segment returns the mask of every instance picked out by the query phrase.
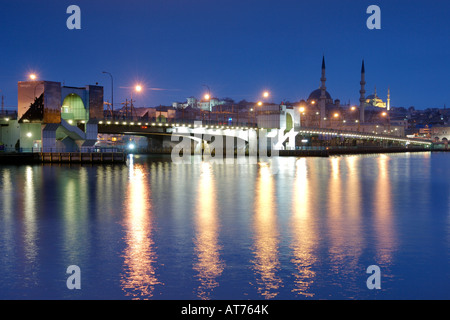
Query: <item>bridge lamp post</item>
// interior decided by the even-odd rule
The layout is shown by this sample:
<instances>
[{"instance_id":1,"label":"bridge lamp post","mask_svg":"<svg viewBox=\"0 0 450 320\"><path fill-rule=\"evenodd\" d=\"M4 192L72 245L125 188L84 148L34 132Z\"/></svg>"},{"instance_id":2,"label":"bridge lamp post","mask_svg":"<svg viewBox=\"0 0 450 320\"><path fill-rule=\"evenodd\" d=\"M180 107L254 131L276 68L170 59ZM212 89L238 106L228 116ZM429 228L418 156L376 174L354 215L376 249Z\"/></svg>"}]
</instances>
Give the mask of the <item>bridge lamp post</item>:
<instances>
[{"instance_id":1,"label":"bridge lamp post","mask_svg":"<svg viewBox=\"0 0 450 320\"><path fill-rule=\"evenodd\" d=\"M387 117L388 121L388 132L389 132L391 131L390 126L391 128L390 123L390 116L388 112L382 112L382 116L385 117Z\"/></svg>"},{"instance_id":2,"label":"bridge lamp post","mask_svg":"<svg viewBox=\"0 0 450 320\"><path fill-rule=\"evenodd\" d=\"M257 117L258 111L256 107L260 107L263 106L263 102L262 101L258 101L256 104L254 114L253 112L254 120L254 124L258 125L257 124L256 117Z\"/></svg>"},{"instance_id":3,"label":"bridge lamp post","mask_svg":"<svg viewBox=\"0 0 450 320\"><path fill-rule=\"evenodd\" d=\"M208 111L209 109L209 114L208 119L210 123L211 117L211 97L210 93L206 93L208 94L205 94L203 98L205 98L203 99L209 102L209 106Z\"/></svg>"},{"instance_id":4,"label":"bridge lamp post","mask_svg":"<svg viewBox=\"0 0 450 320\"><path fill-rule=\"evenodd\" d=\"M133 118L133 114L132 113L134 108L133 101L133 91L137 92L135 93L140 93L143 89L143 88L140 84L136 84L138 85L135 85L134 90L131 91L131 103L130 101L131 107L131 115Z\"/></svg>"},{"instance_id":5,"label":"bridge lamp post","mask_svg":"<svg viewBox=\"0 0 450 320\"><path fill-rule=\"evenodd\" d=\"M338 124L338 130L341 126L341 121L339 120L340 114L336 112L336 113L333 114L333 118L335 119L337 124Z\"/></svg>"},{"instance_id":6,"label":"bridge lamp post","mask_svg":"<svg viewBox=\"0 0 450 320\"><path fill-rule=\"evenodd\" d=\"M205 84L203 84L204 87L208 89L208 93L205 94L204 97L205 100L209 101L209 122L211 118L211 91L209 86Z\"/></svg>"},{"instance_id":7,"label":"bridge lamp post","mask_svg":"<svg viewBox=\"0 0 450 320\"><path fill-rule=\"evenodd\" d=\"M299 107L298 111L299 110L300 119L299 123L300 121L300 125L301 125L302 119L302 115L305 115L305 111L306 111L305 107Z\"/></svg>"},{"instance_id":8,"label":"bridge lamp post","mask_svg":"<svg viewBox=\"0 0 450 320\"><path fill-rule=\"evenodd\" d=\"M108 74L110 76L111 80L111 106L112 118L114 121L114 92L113 94L114 86L113 77L111 73L109 72L104 71L101 73L106 74Z\"/></svg>"}]
</instances>

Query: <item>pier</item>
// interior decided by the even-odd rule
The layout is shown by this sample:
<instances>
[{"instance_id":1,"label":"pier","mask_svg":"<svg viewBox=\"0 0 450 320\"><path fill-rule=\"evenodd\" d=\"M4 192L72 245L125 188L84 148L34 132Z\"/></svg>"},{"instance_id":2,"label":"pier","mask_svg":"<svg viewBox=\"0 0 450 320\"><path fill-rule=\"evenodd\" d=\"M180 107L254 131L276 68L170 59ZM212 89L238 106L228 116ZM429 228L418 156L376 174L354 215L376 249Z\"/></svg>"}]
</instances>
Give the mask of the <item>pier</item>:
<instances>
[{"instance_id":1,"label":"pier","mask_svg":"<svg viewBox=\"0 0 450 320\"><path fill-rule=\"evenodd\" d=\"M120 152L101 152L97 153L93 152L92 153L82 152L42 152L38 153L8 153L0 154L0 164L19 164L17 165L25 164L48 163L59 163L100 164L109 164L114 163L116 164L125 163L127 158L126 153Z\"/></svg>"}]
</instances>

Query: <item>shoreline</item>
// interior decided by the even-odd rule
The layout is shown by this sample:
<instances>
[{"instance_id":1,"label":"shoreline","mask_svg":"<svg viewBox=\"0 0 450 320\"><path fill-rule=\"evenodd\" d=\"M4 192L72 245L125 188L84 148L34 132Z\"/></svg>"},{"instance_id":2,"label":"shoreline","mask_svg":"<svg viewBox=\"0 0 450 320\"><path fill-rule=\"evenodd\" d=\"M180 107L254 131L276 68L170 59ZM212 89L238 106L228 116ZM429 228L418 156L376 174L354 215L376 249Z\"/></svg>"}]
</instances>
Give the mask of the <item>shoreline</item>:
<instances>
[{"instance_id":1,"label":"shoreline","mask_svg":"<svg viewBox=\"0 0 450 320\"><path fill-rule=\"evenodd\" d=\"M52 153L0 153L0 164L16 165L33 164L41 164L48 163L53 164L62 163L85 164L122 164L126 162L126 154L114 155L110 153ZM315 150L280 150L278 156L283 157L325 157L351 155L376 154L409 153L430 152L450 152L450 150L440 149L434 150L427 148L375 148L371 147L369 148L351 148ZM151 152L135 153L138 155L170 155L170 152ZM270 157L270 152L266 155Z\"/></svg>"}]
</instances>

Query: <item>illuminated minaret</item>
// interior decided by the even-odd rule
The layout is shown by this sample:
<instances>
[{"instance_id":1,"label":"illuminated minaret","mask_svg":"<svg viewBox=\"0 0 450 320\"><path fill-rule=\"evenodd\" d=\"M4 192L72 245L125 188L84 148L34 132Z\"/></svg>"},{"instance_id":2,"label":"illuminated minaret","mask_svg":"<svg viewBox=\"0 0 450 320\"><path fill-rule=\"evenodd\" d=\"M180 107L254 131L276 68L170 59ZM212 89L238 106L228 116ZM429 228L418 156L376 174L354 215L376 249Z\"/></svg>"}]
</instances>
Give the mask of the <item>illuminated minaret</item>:
<instances>
[{"instance_id":1,"label":"illuminated minaret","mask_svg":"<svg viewBox=\"0 0 450 320\"><path fill-rule=\"evenodd\" d=\"M365 92L366 94L365 87L365 83L366 85L365 78L365 72L364 59L362 62L361 75L361 79L360 83L361 87L360 92L360 123L364 123L365 121Z\"/></svg>"},{"instance_id":2,"label":"illuminated minaret","mask_svg":"<svg viewBox=\"0 0 450 320\"><path fill-rule=\"evenodd\" d=\"M388 86L387 101L387 111L390 111L390 89Z\"/></svg>"},{"instance_id":3,"label":"illuminated minaret","mask_svg":"<svg viewBox=\"0 0 450 320\"><path fill-rule=\"evenodd\" d=\"M320 124L321 122L321 127L324 127L324 119L326 116L326 89L325 82L326 84L325 67L325 60L323 55L322 66L322 75L320 81L321 79L321 88L320 86L321 94L319 99L320 115L321 119Z\"/></svg>"}]
</instances>

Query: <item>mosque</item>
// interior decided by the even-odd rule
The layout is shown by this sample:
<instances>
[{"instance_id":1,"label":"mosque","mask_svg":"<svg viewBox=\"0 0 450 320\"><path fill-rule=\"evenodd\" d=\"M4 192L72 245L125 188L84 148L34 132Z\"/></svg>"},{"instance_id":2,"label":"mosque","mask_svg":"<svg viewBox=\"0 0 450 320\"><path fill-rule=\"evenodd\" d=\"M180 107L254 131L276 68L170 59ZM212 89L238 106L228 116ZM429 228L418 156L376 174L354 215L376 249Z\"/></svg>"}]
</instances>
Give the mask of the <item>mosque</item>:
<instances>
[{"instance_id":1,"label":"mosque","mask_svg":"<svg viewBox=\"0 0 450 320\"><path fill-rule=\"evenodd\" d=\"M362 61L361 72L359 105L353 105L349 103L344 104L338 99L333 99L326 87L326 72L325 57L322 58L322 71L320 80L321 84L319 88L311 92L306 101L302 100L298 103L302 114L302 118L301 122L303 127L312 127L329 128L353 131L367 132L383 134L404 134L404 126L396 126L391 123L389 112L391 110L390 99L390 89L388 89L386 102L379 96L375 86L374 93L366 96L365 83L365 69L364 60Z\"/></svg>"}]
</instances>

